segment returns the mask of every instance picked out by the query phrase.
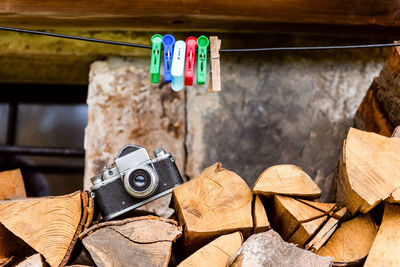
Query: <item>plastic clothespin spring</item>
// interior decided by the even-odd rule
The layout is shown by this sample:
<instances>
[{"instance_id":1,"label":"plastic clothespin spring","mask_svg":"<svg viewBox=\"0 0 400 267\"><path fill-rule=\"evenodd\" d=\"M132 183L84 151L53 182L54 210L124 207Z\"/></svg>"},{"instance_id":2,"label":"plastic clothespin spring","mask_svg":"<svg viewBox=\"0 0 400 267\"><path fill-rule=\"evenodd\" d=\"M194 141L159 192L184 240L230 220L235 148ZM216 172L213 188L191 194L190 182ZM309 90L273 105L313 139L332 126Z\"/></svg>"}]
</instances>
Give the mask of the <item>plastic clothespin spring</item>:
<instances>
[{"instance_id":1,"label":"plastic clothespin spring","mask_svg":"<svg viewBox=\"0 0 400 267\"><path fill-rule=\"evenodd\" d=\"M202 35L197 40L198 53L197 74L197 84L202 85L204 85L206 81L207 75L207 49L209 45L209 40L206 36Z\"/></svg>"},{"instance_id":2,"label":"plastic clothespin spring","mask_svg":"<svg viewBox=\"0 0 400 267\"><path fill-rule=\"evenodd\" d=\"M161 58L161 53L162 35L158 34L154 34L151 39L152 47L151 62L150 69L151 83L158 83L159 81L160 68Z\"/></svg>"}]
</instances>

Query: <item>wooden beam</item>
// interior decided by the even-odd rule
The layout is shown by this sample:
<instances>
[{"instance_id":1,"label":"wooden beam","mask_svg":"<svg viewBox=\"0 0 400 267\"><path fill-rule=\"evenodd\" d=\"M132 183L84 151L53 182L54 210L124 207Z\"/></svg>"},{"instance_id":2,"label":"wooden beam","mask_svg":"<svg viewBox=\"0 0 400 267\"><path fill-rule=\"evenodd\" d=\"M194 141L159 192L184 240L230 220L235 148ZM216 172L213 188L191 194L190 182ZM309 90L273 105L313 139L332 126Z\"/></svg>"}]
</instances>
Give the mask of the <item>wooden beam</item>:
<instances>
[{"instance_id":1,"label":"wooden beam","mask_svg":"<svg viewBox=\"0 0 400 267\"><path fill-rule=\"evenodd\" d=\"M283 1L279 0L263 1L252 0L248 1L210 0L198 0L182 1L175 3L170 0L141 0L133 1L113 0L85 0L77 2L72 0L48 1L43 1L38 6L34 0L5 0L0 2L0 25L14 26L65 27L109 28L138 28L169 29L173 28L198 29L227 29L239 31L245 29L260 30L260 25L270 23L300 23L350 25L371 25L400 26L398 15L400 8L400 3L396 1L384 0L346 0L326 1L322 2L317 0L293 0Z\"/></svg>"}]
</instances>

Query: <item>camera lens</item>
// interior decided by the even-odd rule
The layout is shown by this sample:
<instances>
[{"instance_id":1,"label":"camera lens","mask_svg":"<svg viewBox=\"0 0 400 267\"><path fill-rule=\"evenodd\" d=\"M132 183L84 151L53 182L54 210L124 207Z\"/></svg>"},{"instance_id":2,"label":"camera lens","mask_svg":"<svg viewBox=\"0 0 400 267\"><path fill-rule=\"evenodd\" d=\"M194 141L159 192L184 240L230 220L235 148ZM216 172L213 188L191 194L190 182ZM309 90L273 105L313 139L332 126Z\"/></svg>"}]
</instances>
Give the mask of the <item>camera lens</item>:
<instances>
[{"instance_id":1,"label":"camera lens","mask_svg":"<svg viewBox=\"0 0 400 267\"><path fill-rule=\"evenodd\" d=\"M145 166L141 166L131 170L127 175L124 181L125 188L128 192L130 194L135 197L140 198L144 198L149 196L157 189L158 183L158 178L154 171L151 167Z\"/></svg>"},{"instance_id":2,"label":"camera lens","mask_svg":"<svg viewBox=\"0 0 400 267\"><path fill-rule=\"evenodd\" d=\"M129 183L130 187L136 191L145 191L149 187L151 183L151 179L150 174L146 172L147 171L141 169L137 169L130 174L128 180L129 178Z\"/></svg>"},{"instance_id":3,"label":"camera lens","mask_svg":"<svg viewBox=\"0 0 400 267\"><path fill-rule=\"evenodd\" d=\"M137 176L134 180L135 185L138 187L143 187L145 184L145 177L141 176Z\"/></svg>"}]
</instances>

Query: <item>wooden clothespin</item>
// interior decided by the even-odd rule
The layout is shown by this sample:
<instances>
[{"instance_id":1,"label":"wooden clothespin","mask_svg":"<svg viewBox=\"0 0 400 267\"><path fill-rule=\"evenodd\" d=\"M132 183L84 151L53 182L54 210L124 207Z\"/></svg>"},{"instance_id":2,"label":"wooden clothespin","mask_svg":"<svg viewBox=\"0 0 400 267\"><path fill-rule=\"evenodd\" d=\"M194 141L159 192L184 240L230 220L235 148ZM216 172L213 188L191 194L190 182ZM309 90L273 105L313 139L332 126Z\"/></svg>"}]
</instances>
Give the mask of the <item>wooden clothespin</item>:
<instances>
[{"instance_id":1,"label":"wooden clothespin","mask_svg":"<svg viewBox=\"0 0 400 267\"><path fill-rule=\"evenodd\" d=\"M217 92L221 91L220 67L220 63L219 52L221 45L221 40L217 38L219 37L217 36L210 36L210 41L211 63L211 74L210 78L208 91L211 92Z\"/></svg>"}]
</instances>

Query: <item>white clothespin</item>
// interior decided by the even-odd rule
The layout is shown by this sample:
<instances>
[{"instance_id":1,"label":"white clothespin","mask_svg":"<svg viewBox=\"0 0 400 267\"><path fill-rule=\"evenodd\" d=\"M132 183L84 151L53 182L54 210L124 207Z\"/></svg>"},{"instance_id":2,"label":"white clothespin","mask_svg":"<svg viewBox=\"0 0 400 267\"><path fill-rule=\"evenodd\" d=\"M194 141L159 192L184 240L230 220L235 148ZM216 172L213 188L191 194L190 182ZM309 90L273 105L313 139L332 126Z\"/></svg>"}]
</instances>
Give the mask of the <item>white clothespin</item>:
<instances>
[{"instance_id":1,"label":"white clothespin","mask_svg":"<svg viewBox=\"0 0 400 267\"><path fill-rule=\"evenodd\" d=\"M210 41L211 63L211 72L208 91L210 92L214 92L221 91L221 87L220 68L220 63L219 52L221 45L221 40L217 38L219 37L217 36L210 36Z\"/></svg>"},{"instance_id":2,"label":"white clothespin","mask_svg":"<svg viewBox=\"0 0 400 267\"><path fill-rule=\"evenodd\" d=\"M186 44L184 41L178 40L180 41L176 41L174 49L173 56L171 71L172 79L172 89L175 91L181 91L184 85L184 72L185 62Z\"/></svg>"}]
</instances>

